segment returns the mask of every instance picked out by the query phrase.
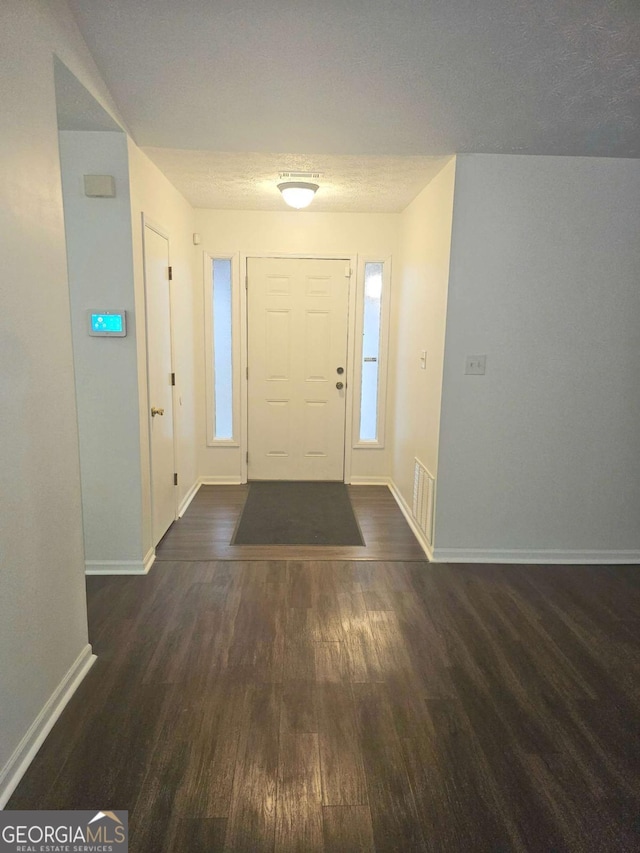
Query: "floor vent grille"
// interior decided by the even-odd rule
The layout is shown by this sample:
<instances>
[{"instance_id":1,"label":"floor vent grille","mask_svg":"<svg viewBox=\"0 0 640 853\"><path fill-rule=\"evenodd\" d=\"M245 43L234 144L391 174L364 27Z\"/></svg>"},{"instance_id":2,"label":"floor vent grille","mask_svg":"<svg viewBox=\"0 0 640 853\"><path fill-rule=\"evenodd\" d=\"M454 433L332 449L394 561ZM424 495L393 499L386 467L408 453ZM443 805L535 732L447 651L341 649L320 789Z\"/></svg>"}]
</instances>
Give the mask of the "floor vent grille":
<instances>
[{"instance_id":1,"label":"floor vent grille","mask_svg":"<svg viewBox=\"0 0 640 853\"><path fill-rule=\"evenodd\" d=\"M415 462L412 512L417 525L424 535L429 545L433 546L433 526L434 504L435 480L422 463L416 457Z\"/></svg>"}]
</instances>

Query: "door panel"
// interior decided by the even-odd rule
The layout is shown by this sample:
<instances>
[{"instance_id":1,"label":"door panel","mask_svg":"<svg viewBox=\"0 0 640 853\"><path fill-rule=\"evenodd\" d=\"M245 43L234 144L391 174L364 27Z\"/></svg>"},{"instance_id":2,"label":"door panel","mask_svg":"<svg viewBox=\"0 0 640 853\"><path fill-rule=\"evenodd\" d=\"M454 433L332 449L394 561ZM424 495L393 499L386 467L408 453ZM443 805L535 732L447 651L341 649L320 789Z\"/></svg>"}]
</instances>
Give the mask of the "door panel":
<instances>
[{"instance_id":1,"label":"door panel","mask_svg":"<svg viewBox=\"0 0 640 853\"><path fill-rule=\"evenodd\" d=\"M305 379L309 382L313 381L328 382L331 374L329 363L331 336L330 331L331 315L327 312L317 312L307 311L305 319L304 355L305 373Z\"/></svg>"},{"instance_id":2,"label":"door panel","mask_svg":"<svg viewBox=\"0 0 640 853\"><path fill-rule=\"evenodd\" d=\"M290 311L282 311L267 310L265 314L266 334L265 339L266 378L270 381L287 381L291 378L290 374L291 358L291 323L292 319Z\"/></svg>"},{"instance_id":3,"label":"door panel","mask_svg":"<svg viewBox=\"0 0 640 853\"><path fill-rule=\"evenodd\" d=\"M279 259L249 259L248 264L248 417L249 479L314 480L343 480L346 391L335 386L345 377L336 373L339 366L346 371L349 281L343 260Z\"/></svg>"},{"instance_id":4,"label":"door panel","mask_svg":"<svg viewBox=\"0 0 640 853\"><path fill-rule=\"evenodd\" d=\"M144 226L145 289L147 330L147 345L151 458L152 518L153 545L158 543L176 517L176 488L174 484L174 446L172 388L171 325L168 240L150 227Z\"/></svg>"}]
</instances>

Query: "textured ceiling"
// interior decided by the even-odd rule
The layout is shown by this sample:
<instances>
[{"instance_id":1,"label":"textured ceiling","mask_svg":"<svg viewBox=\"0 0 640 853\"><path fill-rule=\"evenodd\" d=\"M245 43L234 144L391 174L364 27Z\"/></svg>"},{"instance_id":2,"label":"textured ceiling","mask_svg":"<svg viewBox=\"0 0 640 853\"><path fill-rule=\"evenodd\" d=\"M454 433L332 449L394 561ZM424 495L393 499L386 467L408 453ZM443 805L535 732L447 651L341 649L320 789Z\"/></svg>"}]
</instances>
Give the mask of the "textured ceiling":
<instances>
[{"instance_id":1,"label":"textured ceiling","mask_svg":"<svg viewBox=\"0 0 640 853\"><path fill-rule=\"evenodd\" d=\"M329 155L296 155L230 152L223 153L147 147L143 149L194 207L220 209L287 210L277 187L280 171L318 171L322 175L317 182L320 186L312 206L314 212L401 212L442 167L448 158Z\"/></svg>"},{"instance_id":2,"label":"textured ceiling","mask_svg":"<svg viewBox=\"0 0 640 853\"><path fill-rule=\"evenodd\" d=\"M322 170L323 155L434 156L471 152L640 157L640 0L267 0L68 0L88 45L122 115L139 146L195 150L179 168L175 152L153 153L154 159L181 174L199 204L216 189L203 187L206 173L249 202L242 175L262 175L268 164L248 158L245 170L214 174L211 163L225 164L225 154L208 160L201 152L291 152L297 155L312 154L312 168Z\"/></svg>"}]
</instances>

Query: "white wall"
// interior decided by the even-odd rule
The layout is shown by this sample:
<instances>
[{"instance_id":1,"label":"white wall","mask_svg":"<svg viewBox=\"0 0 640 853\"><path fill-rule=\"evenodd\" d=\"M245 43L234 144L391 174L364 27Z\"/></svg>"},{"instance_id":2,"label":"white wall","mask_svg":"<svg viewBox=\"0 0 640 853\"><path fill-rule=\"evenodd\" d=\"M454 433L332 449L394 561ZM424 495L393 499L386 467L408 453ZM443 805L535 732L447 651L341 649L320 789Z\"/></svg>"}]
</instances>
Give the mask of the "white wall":
<instances>
[{"instance_id":1,"label":"white wall","mask_svg":"<svg viewBox=\"0 0 640 853\"><path fill-rule=\"evenodd\" d=\"M437 474L437 463L447 298L455 170L455 159L451 158L401 215L399 264L396 269L393 297L392 326L395 345L392 363L393 393L390 399L391 441L393 452L392 476L395 484L406 503L411 507L415 458L419 458L435 478ZM426 369L420 369L421 350L427 350Z\"/></svg>"},{"instance_id":2,"label":"white wall","mask_svg":"<svg viewBox=\"0 0 640 853\"><path fill-rule=\"evenodd\" d=\"M359 254L380 257L395 256L398 247L397 238L399 219L398 214L336 214L288 211L278 212L214 211L201 209L195 211L195 230L203 237L200 249L212 254L239 253L258 256L262 254L308 254L347 257ZM241 478L241 451L237 448L206 447L206 419L204 405L204 366L205 362L203 300L201 294L198 304L198 385L203 391L199 398L198 425L200 475L206 478ZM389 476L391 455L388 442L384 449L354 449L352 459L352 477L385 477ZM203 288L203 251L197 251L200 287Z\"/></svg>"},{"instance_id":3,"label":"white wall","mask_svg":"<svg viewBox=\"0 0 640 853\"><path fill-rule=\"evenodd\" d=\"M204 394L204 383L199 375L196 381L195 368L196 344L194 330L200 332L202 319L200 275L194 276L195 255L192 239L194 229L193 208L140 149L129 139L128 144L131 201L130 224L133 236L135 292L137 323L140 443L142 448L143 538L145 554L152 545L148 412L148 396L146 366L145 305L142 236L142 213L168 235L173 277L171 288L171 303L174 363L176 378L176 419L178 490L180 504L198 478L198 440L201 434L196 428L196 399Z\"/></svg>"},{"instance_id":4,"label":"white wall","mask_svg":"<svg viewBox=\"0 0 640 853\"><path fill-rule=\"evenodd\" d=\"M123 132L94 132L62 131L59 136L67 251L80 448L85 554L88 567L105 562L141 562L143 558L139 400L136 363L136 339L127 139ZM125 308L128 316L127 336L123 338L102 338L88 336L88 309L114 309ZM116 187L116 198L89 198L84 195L83 177L86 173L114 175Z\"/></svg>"},{"instance_id":5,"label":"white wall","mask_svg":"<svg viewBox=\"0 0 640 853\"><path fill-rule=\"evenodd\" d=\"M640 350L640 162L608 159L467 155L458 157L447 324L435 536L436 556L461 558L544 557L640 558L640 454L638 450L640 407L637 355ZM464 375L466 354L487 354L486 376ZM564 553L544 555L550 549Z\"/></svg>"},{"instance_id":6,"label":"white wall","mask_svg":"<svg viewBox=\"0 0 640 853\"><path fill-rule=\"evenodd\" d=\"M2 504L0 512L0 803L11 781L11 758L24 735L87 645L79 463L70 322L53 71L53 50L80 76L108 108L104 87L64 3L6 0L0 5L0 113L3 127L0 136L0 239L2 243L2 310L0 314L0 359L3 365L0 381L0 466L2 474Z\"/></svg>"}]
</instances>

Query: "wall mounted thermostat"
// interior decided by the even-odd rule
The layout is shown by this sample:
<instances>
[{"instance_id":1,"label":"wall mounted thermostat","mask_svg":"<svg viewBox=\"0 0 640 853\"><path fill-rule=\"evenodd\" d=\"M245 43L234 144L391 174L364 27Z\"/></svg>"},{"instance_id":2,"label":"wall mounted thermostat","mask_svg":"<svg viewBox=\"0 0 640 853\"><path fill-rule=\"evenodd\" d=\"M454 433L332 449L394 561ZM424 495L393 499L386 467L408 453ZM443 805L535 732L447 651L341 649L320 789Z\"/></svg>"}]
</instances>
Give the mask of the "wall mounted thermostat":
<instances>
[{"instance_id":1,"label":"wall mounted thermostat","mask_svg":"<svg viewBox=\"0 0 640 853\"><path fill-rule=\"evenodd\" d=\"M89 321L89 336L98 336L122 337L126 336L126 310L109 310L101 311L92 309L87 312Z\"/></svg>"}]
</instances>

